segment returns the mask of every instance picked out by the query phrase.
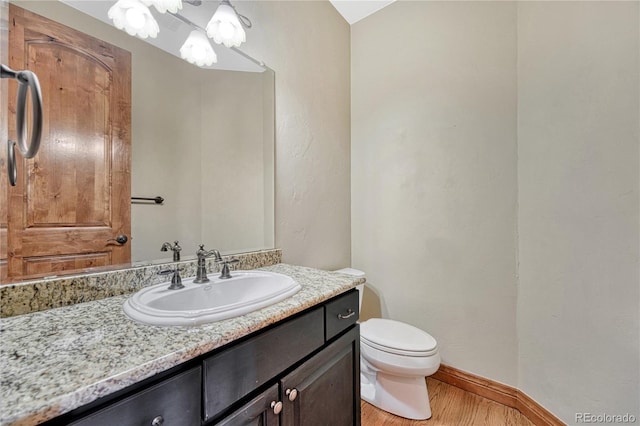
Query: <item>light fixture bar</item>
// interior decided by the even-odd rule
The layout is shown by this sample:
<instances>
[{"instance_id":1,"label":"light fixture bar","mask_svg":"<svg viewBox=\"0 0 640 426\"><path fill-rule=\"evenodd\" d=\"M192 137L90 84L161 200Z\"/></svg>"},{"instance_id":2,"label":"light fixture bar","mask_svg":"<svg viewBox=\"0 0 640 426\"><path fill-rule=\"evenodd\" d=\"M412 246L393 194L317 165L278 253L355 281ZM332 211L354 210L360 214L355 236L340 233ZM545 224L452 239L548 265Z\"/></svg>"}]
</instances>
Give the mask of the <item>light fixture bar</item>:
<instances>
[{"instance_id":1,"label":"light fixture bar","mask_svg":"<svg viewBox=\"0 0 640 426\"><path fill-rule=\"evenodd\" d=\"M176 18L184 23L193 27L201 30L204 31L204 28L193 22L187 18L178 13L175 13L168 11L167 14L172 16Z\"/></svg>"}]
</instances>

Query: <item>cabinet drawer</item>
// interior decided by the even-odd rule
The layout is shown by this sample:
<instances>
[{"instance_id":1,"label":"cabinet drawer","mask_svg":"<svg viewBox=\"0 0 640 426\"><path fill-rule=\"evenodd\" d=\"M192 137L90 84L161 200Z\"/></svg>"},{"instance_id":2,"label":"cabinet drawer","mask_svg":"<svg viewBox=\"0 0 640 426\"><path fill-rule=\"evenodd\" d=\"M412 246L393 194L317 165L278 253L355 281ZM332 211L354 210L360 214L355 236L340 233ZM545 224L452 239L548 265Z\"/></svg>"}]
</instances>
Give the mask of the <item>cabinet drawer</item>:
<instances>
[{"instance_id":1,"label":"cabinet drawer","mask_svg":"<svg viewBox=\"0 0 640 426\"><path fill-rule=\"evenodd\" d=\"M355 324L359 317L359 298L357 289L353 289L325 305L325 324L326 340L329 340L352 325Z\"/></svg>"},{"instance_id":2,"label":"cabinet drawer","mask_svg":"<svg viewBox=\"0 0 640 426\"><path fill-rule=\"evenodd\" d=\"M324 344L324 319L323 308L320 307L233 346L209 358L204 361L204 404L205 420L213 419L234 403L279 374Z\"/></svg>"},{"instance_id":3,"label":"cabinet drawer","mask_svg":"<svg viewBox=\"0 0 640 426\"><path fill-rule=\"evenodd\" d=\"M136 394L114 403L99 411L70 424L76 426L96 426L109 425L128 426L151 425L154 420L161 416L165 425L178 426L191 426L200 424L201 402L201 367L196 367L148 388Z\"/></svg>"}]
</instances>

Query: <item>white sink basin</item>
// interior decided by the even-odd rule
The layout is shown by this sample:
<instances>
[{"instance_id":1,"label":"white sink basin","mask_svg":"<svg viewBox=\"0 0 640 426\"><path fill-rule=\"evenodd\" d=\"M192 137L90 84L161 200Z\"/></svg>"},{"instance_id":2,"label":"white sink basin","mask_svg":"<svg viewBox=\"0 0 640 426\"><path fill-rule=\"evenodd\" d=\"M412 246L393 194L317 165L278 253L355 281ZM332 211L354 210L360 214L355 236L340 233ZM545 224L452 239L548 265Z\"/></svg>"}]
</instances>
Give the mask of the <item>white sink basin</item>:
<instances>
[{"instance_id":1,"label":"white sink basin","mask_svg":"<svg viewBox=\"0 0 640 426\"><path fill-rule=\"evenodd\" d=\"M209 278L211 282L204 284L194 284L192 278L183 280L184 289L168 290L170 283L167 282L142 289L127 299L123 308L125 313L134 320L153 325L196 325L239 316L279 302L297 293L301 288L299 284L289 276L265 271L233 271L231 279Z\"/></svg>"}]
</instances>

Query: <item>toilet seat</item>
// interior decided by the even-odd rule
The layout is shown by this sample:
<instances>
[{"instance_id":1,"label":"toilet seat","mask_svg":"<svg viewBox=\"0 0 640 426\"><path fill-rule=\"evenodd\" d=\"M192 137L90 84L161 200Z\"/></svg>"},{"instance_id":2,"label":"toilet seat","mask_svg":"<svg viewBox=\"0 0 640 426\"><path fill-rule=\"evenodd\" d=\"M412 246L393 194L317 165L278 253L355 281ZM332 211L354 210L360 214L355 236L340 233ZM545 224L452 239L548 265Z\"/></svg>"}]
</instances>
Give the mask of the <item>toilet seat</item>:
<instances>
[{"instance_id":1,"label":"toilet seat","mask_svg":"<svg viewBox=\"0 0 640 426\"><path fill-rule=\"evenodd\" d=\"M422 330L408 324L388 319L374 318L366 321L360 324L361 337L361 341L369 346L378 350L392 354L413 357L426 357L434 355L438 350L436 340L430 335Z\"/></svg>"}]
</instances>

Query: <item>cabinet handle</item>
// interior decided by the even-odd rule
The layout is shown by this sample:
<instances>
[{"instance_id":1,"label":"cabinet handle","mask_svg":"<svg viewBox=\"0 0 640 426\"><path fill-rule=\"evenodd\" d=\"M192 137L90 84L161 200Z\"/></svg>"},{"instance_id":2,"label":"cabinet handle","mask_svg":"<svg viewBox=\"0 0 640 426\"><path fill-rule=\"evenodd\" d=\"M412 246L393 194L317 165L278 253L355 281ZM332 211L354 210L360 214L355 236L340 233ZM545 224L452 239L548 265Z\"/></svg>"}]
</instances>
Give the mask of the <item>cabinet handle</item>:
<instances>
[{"instance_id":1,"label":"cabinet handle","mask_svg":"<svg viewBox=\"0 0 640 426\"><path fill-rule=\"evenodd\" d=\"M297 389L293 388L295 389L286 389L285 393L288 398L290 401L294 401L296 398L298 394L298 393Z\"/></svg>"},{"instance_id":2,"label":"cabinet handle","mask_svg":"<svg viewBox=\"0 0 640 426\"><path fill-rule=\"evenodd\" d=\"M350 308L349 308L346 315L344 315L341 313L337 315L338 319L346 319L350 318L355 315L355 311L354 311Z\"/></svg>"},{"instance_id":3,"label":"cabinet handle","mask_svg":"<svg viewBox=\"0 0 640 426\"><path fill-rule=\"evenodd\" d=\"M164 418L160 415L152 419L151 426L162 426L164 423Z\"/></svg>"},{"instance_id":4,"label":"cabinet handle","mask_svg":"<svg viewBox=\"0 0 640 426\"><path fill-rule=\"evenodd\" d=\"M283 405L281 401L275 402L277 401L272 401L270 405L270 406L273 410L274 414L277 415L282 411Z\"/></svg>"}]
</instances>

